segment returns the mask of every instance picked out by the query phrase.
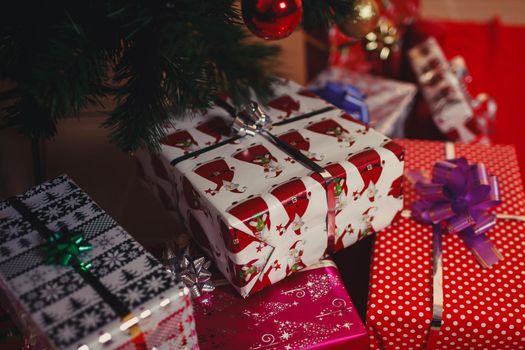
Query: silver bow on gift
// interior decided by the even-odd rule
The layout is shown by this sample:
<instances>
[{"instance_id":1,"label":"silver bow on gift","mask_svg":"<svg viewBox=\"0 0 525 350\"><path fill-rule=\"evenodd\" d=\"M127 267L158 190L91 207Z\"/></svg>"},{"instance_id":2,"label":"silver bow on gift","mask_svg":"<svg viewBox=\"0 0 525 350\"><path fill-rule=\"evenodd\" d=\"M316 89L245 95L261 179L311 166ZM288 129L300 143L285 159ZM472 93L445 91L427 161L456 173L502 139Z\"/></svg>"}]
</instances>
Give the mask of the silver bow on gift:
<instances>
[{"instance_id":1,"label":"silver bow on gift","mask_svg":"<svg viewBox=\"0 0 525 350\"><path fill-rule=\"evenodd\" d=\"M237 134L242 137L247 135L251 136L255 136L255 134L260 133L264 130L266 130L271 127L271 121L267 114L261 109L257 102L253 101L250 101L243 110L236 114L232 127Z\"/></svg>"},{"instance_id":2,"label":"silver bow on gift","mask_svg":"<svg viewBox=\"0 0 525 350\"><path fill-rule=\"evenodd\" d=\"M173 248L166 248L164 255L164 264L175 276L178 281L182 281L184 284L190 291L193 298L199 297L204 293L212 292L215 288L215 284L211 279L212 274L208 270L212 262L202 257L195 259L191 258L189 247L187 246L181 251L183 252L177 254Z\"/></svg>"}]
</instances>

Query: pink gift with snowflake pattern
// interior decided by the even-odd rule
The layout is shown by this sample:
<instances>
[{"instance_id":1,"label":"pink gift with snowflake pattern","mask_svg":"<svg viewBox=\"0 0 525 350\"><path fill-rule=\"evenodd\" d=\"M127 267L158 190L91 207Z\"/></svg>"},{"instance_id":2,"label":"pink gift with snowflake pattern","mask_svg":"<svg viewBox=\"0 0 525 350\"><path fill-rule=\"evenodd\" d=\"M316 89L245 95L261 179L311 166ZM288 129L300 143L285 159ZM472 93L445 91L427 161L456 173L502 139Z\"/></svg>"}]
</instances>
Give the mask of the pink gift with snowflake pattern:
<instances>
[{"instance_id":1,"label":"pink gift with snowflake pattern","mask_svg":"<svg viewBox=\"0 0 525 350\"><path fill-rule=\"evenodd\" d=\"M518 220L498 219L496 226L489 230L487 235L504 258L490 268L482 268L460 238L454 234L444 235L442 247L443 274L443 322L436 337L428 338L432 315L432 227L403 217L377 235L373 253L367 314L367 323L372 349L396 350L415 349L525 349L525 223ZM491 174L498 177L502 199L502 204L495 209L496 214L524 215L525 202L522 183L514 147L507 145L472 145L454 144L455 157L466 157L470 163L483 163ZM445 143L425 141L398 140L406 150L406 169L430 172L435 162L445 159ZM405 185L405 208L409 209L416 196L413 186L407 181Z\"/></svg>"},{"instance_id":2,"label":"pink gift with snowflake pattern","mask_svg":"<svg viewBox=\"0 0 525 350\"><path fill-rule=\"evenodd\" d=\"M333 262L329 260L324 260L284 280L247 299L242 299L230 285L219 285L214 292L205 295L194 301L194 308L200 349L263 349L267 350L307 348L312 349L368 349L368 341L366 331L350 299Z\"/></svg>"}]
</instances>

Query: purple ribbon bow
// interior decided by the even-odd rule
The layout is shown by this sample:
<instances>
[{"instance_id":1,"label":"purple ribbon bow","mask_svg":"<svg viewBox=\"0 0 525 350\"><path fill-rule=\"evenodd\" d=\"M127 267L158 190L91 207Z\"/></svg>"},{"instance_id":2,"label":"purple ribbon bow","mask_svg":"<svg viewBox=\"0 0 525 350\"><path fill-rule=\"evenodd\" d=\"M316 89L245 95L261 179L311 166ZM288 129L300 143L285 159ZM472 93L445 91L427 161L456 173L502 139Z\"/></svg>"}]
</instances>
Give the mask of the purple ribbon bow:
<instances>
[{"instance_id":1,"label":"purple ribbon bow","mask_svg":"<svg viewBox=\"0 0 525 350\"><path fill-rule=\"evenodd\" d=\"M433 225L434 231L443 234L458 234L473 254L482 267L489 267L503 258L485 234L496 224L496 215L489 211L501 203L498 180L495 176L489 175L484 165L480 163L469 165L465 158L437 161L432 170L432 179L425 178L421 172L412 172L408 175L416 180L415 189L420 199L414 202L412 208L412 216L421 222Z\"/></svg>"}]
</instances>

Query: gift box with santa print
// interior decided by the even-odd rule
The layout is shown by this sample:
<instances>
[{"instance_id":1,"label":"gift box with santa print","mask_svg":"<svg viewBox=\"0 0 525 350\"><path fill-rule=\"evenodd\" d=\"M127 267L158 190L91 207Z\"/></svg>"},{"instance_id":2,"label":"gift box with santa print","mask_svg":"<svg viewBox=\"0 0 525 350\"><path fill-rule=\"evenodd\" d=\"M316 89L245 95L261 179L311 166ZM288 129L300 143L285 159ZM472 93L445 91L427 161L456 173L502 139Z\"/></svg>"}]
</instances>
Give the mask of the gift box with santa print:
<instances>
[{"instance_id":1,"label":"gift box with santa print","mask_svg":"<svg viewBox=\"0 0 525 350\"><path fill-rule=\"evenodd\" d=\"M176 282L173 276L108 215L100 208L70 179L64 175L35 187L23 194L0 202L0 287L5 296L1 301L8 308L25 335L26 343L33 348L58 349L133 349L138 348L179 349L198 349L189 290Z\"/></svg>"},{"instance_id":2,"label":"gift box with santa print","mask_svg":"<svg viewBox=\"0 0 525 350\"><path fill-rule=\"evenodd\" d=\"M523 278L525 274L525 252L524 194L515 151L512 146L496 145L467 145L437 142L397 140L406 150L406 169L409 175L432 172L434 180L444 174L443 168L456 169L448 181L456 181L466 163L462 160L450 162L442 160L465 157L470 165L469 180L450 185L441 180L424 186L418 181L418 195L410 181L405 181L405 209L401 218L377 235L373 253L367 313L367 324L373 349L525 349L525 298ZM417 213L431 213L427 217L454 214L446 211L420 211L422 194L431 201L440 198L439 206L448 203L429 188L439 189L442 183L448 184L447 198L452 198L452 211L462 213L468 207L469 215L464 217L453 216L437 225L422 223ZM500 196L501 203L494 209L497 216L495 226L491 227L493 218L490 213L479 214L478 208L494 206ZM453 196L454 186L469 186L468 191ZM461 230L441 235L442 229L451 230L457 223L461 223ZM492 185L490 193L482 189L488 183ZM488 196L489 201L480 201L481 196ZM491 184L497 177L499 186ZM479 231L480 235L475 234L472 227Z\"/></svg>"},{"instance_id":3,"label":"gift box with santa print","mask_svg":"<svg viewBox=\"0 0 525 350\"><path fill-rule=\"evenodd\" d=\"M310 86L314 89L318 89L323 86L330 83L340 84L344 86L352 86L358 89L365 97L365 101L369 110L369 125L379 132L393 138L401 138L405 136L405 123L408 116L412 109L417 89L415 85L411 83L398 81L385 78L364 73L361 73L338 67L332 67L320 73L314 80Z\"/></svg>"},{"instance_id":4,"label":"gift box with santa print","mask_svg":"<svg viewBox=\"0 0 525 350\"><path fill-rule=\"evenodd\" d=\"M433 121L437 127L450 141L466 143L490 143L490 137L494 127L497 106L495 101L486 93L480 93L475 96L471 95L467 86L472 80L472 76L469 75L465 61L461 56L457 56L448 61L436 39L432 37L410 49L408 56L426 102L432 114Z\"/></svg>"},{"instance_id":5,"label":"gift box with santa print","mask_svg":"<svg viewBox=\"0 0 525 350\"><path fill-rule=\"evenodd\" d=\"M363 350L368 349L368 337L365 329L340 278L335 264L330 260L323 260L245 300L228 283L219 284L213 292L205 294L194 300L196 322L200 348L204 349L346 349Z\"/></svg>"},{"instance_id":6,"label":"gift box with santa print","mask_svg":"<svg viewBox=\"0 0 525 350\"><path fill-rule=\"evenodd\" d=\"M403 167L403 149L387 138L324 101L292 81L281 81L275 85L276 98L263 107L264 114L257 106L261 119L270 118L274 125L266 125L253 136L232 136L230 131L233 119L227 109L216 106L203 115L194 116L189 120L177 121L175 127L162 142L162 152L149 158L152 162L141 162L142 172L171 183L164 195L173 199L168 204L175 206L195 239L211 256L220 270L243 296L247 296L317 261L328 253L350 245L359 239L387 226L402 207L400 184Z\"/></svg>"}]
</instances>

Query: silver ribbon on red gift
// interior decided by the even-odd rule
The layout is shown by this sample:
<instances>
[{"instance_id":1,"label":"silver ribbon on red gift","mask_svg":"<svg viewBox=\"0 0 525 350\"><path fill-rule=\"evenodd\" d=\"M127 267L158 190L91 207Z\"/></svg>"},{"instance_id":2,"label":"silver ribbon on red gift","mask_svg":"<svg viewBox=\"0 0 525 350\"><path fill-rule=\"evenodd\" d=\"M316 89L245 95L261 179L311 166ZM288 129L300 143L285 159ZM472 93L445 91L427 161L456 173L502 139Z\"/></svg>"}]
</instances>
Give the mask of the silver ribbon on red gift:
<instances>
[{"instance_id":1,"label":"silver ribbon on red gift","mask_svg":"<svg viewBox=\"0 0 525 350\"><path fill-rule=\"evenodd\" d=\"M490 174L482 163L471 164L464 158L455 158L454 143L446 142L445 147L446 160L439 161L433 167L431 177L426 177L422 171L409 171L406 176L415 185L415 189L420 198L412 204L412 211L406 210L402 212L402 217L411 217L421 222L433 225L432 244L433 266L432 287L432 319L426 345L426 349L435 349L439 335L439 331L443 323L443 307L444 303L443 282L442 235L447 234L457 234L463 241L483 268L488 268L503 258L501 254L486 235L489 230L494 227L497 219L525 221L525 216L509 214L495 214L490 211L501 203L501 197L498 179Z\"/></svg>"},{"instance_id":2,"label":"silver ribbon on red gift","mask_svg":"<svg viewBox=\"0 0 525 350\"><path fill-rule=\"evenodd\" d=\"M496 214L489 212L501 203L498 179L488 173L483 163L469 164L465 158L454 158L454 147L453 143L446 143L447 160L438 161L433 167L431 178L425 177L421 171L409 171L407 175L411 182L415 183L415 189L420 198L412 204L411 216L416 220L426 224L431 224L433 228L432 244L433 262L433 273L432 318L427 343L427 349L434 349L443 321L443 276L442 235L447 234L457 234L463 241L472 253L480 265L485 268L489 267L502 259L502 255L490 241L486 234L496 223Z\"/></svg>"}]
</instances>

